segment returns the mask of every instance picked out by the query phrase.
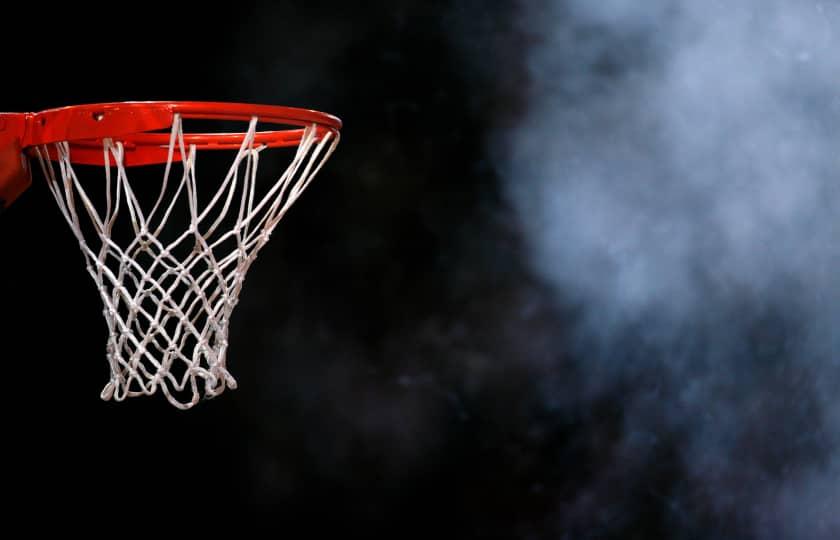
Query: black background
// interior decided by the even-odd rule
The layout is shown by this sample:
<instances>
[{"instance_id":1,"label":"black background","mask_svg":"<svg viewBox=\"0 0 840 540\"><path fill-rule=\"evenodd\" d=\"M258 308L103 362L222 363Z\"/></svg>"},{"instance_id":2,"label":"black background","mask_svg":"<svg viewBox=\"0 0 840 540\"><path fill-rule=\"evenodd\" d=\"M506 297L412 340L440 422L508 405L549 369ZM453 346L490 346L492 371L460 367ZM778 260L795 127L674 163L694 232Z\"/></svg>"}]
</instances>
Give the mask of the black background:
<instances>
[{"instance_id":1,"label":"black background","mask_svg":"<svg viewBox=\"0 0 840 540\"><path fill-rule=\"evenodd\" d=\"M668 495L686 482L677 453L680 430L668 431L654 448L624 456L615 454L622 430L624 380L600 399L549 403L538 390L545 380L574 397L577 377L565 340L576 310L547 299L551 293L530 271L520 226L504 195L492 135L517 121L530 80L522 63L532 38L513 24L518 4L400 0L368 3L285 2L220 6L118 4L107 7L52 6L47 14L16 5L8 18L20 26L0 40L7 55L1 108L11 111L31 111L71 104L127 100L209 100L281 104L332 112L345 122L339 149L282 223L250 273L232 322L229 364L240 388L182 413L158 397L103 403L98 395L107 378L101 308L74 240L38 174L32 187L0 219L4 436L3 489L12 499L3 512L14 522L36 526L48 516L62 515L61 524L96 526L115 519L133 530L154 530L168 518L193 529L261 526L273 533L385 538L750 538L738 512L719 511L701 492L691 507L675 510Z\"/></svg>"},{"instance_id":2,"label":"black background","mask_svg":"<svg viewBox=\"0 0 840 540\"><path fill-rule=\"evenodd\" d=\"M24 47L11 56L2 108L11 111L40 110L69 104L148 99L228 100L297 106L332 112L344 121L343 139L336 154L282 224L250 274L231 329L230 366L241 388L182 413L156 397L104 403L97 396L107 377L101 309L76 244L38 174L33 187L3 214L4 335L6 452L5 485L17 508L73 514L82 521L115 514L127 523L147 514L179 516L196 525L217 518L230 525L257 523L283 533L302 527L312 535L329 531L361 536L508 536L523 527L538 530L549 502L540 485L561 457L530 441L529 373L490 366L492 381L465 381L460 364L479 354L483 363L515 364L519 337L505 336L510 310L519 309L521 295L538 295L527 283L514 221L501 202L497 178L484 150L485 133L518 106L509 80L495 86L495 77L465 67L453 29L463 16L458 8L441 2L382 2L365 7L316 3L265 4L218 11L180 4L115 6L113 10L60 6L37 18L18 5ZM488 23L505 27L508 8L502 6ZM506 43L486 52L504 60ZM3 45L14 48L15 37L7 36Z\"/></svg>"}]
</instances>

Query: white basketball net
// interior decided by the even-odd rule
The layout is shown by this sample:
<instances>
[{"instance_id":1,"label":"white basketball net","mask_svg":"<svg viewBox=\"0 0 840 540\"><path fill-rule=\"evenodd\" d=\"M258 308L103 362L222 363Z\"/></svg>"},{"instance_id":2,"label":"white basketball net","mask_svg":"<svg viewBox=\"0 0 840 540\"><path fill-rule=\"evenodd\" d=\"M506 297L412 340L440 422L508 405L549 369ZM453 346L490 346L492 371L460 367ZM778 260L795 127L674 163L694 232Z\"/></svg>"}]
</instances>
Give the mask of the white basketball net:
<instances>
[{"instance_id":1,"label":"white basketball net","mask_svg":"<svg viewBox=\"0 0 840 540\"><path fill-rule=\"evenodd\" d=\"M267 147L254 144L257 118L253 118L227 174L207 204L199 204L199 183L196 179L196 146L185 146L181 118L174 117L160 194L149 212L143 210L131 186L123 160L125 150L121 142L104 139L105 209L97 209L77 176L70 159L70 145L65 142L56 144L58 173L47 155L47 147L38 148L38 157L58 206L77 238L87 262L87 269L100 293L109 332L107 354L111 376L100 396L105 400L153 394L159 389L172 405L187 410L203 398L219 396L226 388L236 388L236 381L226 367L227 338L231 313L237 302L247 270L282 217L308 185L338 144L338 134L318 135L314 125L306 128L290 165L264 195L257 186L259 155ZM186 205L189 224L184 232L164 229L178 210L177 205ZM130 222L132 240L119 246L111 234L123 219ZM172 161L178 151L183 167ZM164 230L172 239L164 243Z\"/></svg>"}]
</instances>

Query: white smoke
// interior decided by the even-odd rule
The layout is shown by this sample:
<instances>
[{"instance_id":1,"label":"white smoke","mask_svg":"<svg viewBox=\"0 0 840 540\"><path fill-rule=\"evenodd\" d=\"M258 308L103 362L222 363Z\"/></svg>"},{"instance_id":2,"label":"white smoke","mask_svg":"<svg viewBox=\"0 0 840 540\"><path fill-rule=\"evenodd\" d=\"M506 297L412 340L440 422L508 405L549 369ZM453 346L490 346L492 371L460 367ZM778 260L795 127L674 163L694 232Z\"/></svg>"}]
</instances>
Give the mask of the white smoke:
<instances>
[{"instance_id":1,"label":"white smoke","mask_svg":"<svg viewBox=\"0 0 840 540\"><path fill-rule=\"evenodd\" d=\"M627 397L628 431L666 426L688 433L680 454L692 482L674 498L689 506L703 494L714 516L741 515L760 538L840 538L840 282L840 4L789 0L692 1L576 0L528 4L519 23L537 44L528 52L528 109L517 128L502 135L508 153L502 162L511 198L529 238L534 268L555 288L559 301L582 306L579 355L593 392L633 369L646 373L663 368L654 405L634 394Z\"/></svg>"}]
</instances>

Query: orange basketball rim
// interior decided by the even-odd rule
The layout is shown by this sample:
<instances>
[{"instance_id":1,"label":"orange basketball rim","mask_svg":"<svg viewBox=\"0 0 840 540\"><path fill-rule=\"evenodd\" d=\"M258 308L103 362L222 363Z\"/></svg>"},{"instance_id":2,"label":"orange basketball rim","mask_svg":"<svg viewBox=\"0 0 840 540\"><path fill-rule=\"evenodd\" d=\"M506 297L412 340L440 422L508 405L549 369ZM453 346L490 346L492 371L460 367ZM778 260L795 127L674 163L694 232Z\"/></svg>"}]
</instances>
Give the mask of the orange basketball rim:
<instances>
[{"instance_id":1,"label":"orange basketball rim","mask_svg":"<svg viewBox=\"0 0 840 540\"><path fill-rule=\"evenodd\" d=\"M35 147L45 145L50 159L57 158L52 143L67 142L70 146L70 161L77 164L104 165L102 142L104 138L119 138L125 150L124 165L128 167L166 162L168 158L169 134L157 131L170 129L177 114L183 119L246 121L256 117L260 123L285 127L255 133L254 144L271 148L296 146L300 143L305 127L315 125L320 137L330 130L336 136L342 125L341 120L331 115L313 110L280 106L237 103L181 101L149 101L145 102L121 102L70 106L31 113L0 113L0 210L8 206L31 185L31 175L27 157ZM244 133L193 133L184 135L184 142L201 150L236 150L242 140ZM181 156L175 155L172 159L179 160Z\"/></svg>"}]
</instances>

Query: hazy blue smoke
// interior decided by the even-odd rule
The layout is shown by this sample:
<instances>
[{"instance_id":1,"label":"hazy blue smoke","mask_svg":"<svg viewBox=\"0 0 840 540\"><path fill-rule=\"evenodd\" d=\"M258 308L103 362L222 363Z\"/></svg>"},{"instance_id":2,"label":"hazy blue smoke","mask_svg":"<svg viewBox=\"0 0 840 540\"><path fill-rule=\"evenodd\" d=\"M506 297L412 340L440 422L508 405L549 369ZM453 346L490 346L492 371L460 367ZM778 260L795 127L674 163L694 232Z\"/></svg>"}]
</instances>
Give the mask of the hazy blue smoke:
<instances>
[{"instance_id":1,"label":"hazy blue smoke","mask_svg":"<svg viewBox=\"0 0 840 540\"><path fill-rule=\"evenodd\" d=\"M555 288L559 302L580 307L580 322L574 335L586 393L591 397L620 385L626 389L624 451L655 445L663 433L679 434L678 460L687 480L666 496L675 530L690 531L700 506L708 519L732 524L731 535L754 534L762 538L840 538L840 202L840 6L833 2L758 0L730 2L681 0L529 2L518 23L533 43L528 53L527 112L517 127L499 134L508 152L502 164L511 197L530 240L534 268ZM547 384L545 397L563 406L567 400Z\"/></svg>"}]
</instances>

